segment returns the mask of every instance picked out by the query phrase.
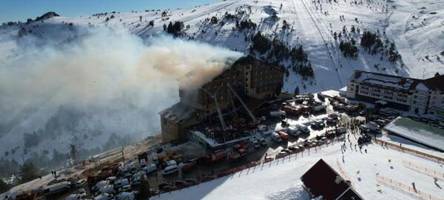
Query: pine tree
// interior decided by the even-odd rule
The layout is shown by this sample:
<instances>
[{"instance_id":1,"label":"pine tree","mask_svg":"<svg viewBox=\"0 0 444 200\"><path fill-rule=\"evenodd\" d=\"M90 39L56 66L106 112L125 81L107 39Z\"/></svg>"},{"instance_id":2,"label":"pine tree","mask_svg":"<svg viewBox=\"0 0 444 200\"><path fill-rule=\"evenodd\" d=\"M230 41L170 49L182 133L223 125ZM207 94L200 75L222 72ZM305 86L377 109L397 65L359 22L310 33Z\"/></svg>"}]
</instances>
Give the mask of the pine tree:
<instances>
[{"instance_id":1,"label":"pine tree","mask_svg":"<svg viewBox=\"0 0 444 200\"><path fill-rule=\"evenodd\" d=\"M1 179L0 180L0 194L5 192L9 190L11 187L12 186L6 183Z\"/></svg>"},{"instance_id":2,"label":"pine tree","mask_svg":"<svg viewBox=\"0 0 444 200\"><path fill-rule=\"evenodd\" d=\"M299 87L296 87L294 91L294 94L297 95L299 94Z\"/></svg>"},{"instance_id":3,"label":"pine tree","mask_svg":"<svg viewBox=\"0 0 444 200\"><path fill-rule=\"evenodd\" d=\"M22 183L27 182L36 178L40 176L40 170L31 162L25 162L20 168L21 181Z\"/></svg>"},{"instance_id":4,"label":"pine tree","mask_svg":"<svg viewBox=\"0 0 444 200\"><path fill-rule=\"evenodd\" d=\"M170 22L167 27L167 33L173 33L173 26L172 22Z\"/></svg>"}]
</instances>

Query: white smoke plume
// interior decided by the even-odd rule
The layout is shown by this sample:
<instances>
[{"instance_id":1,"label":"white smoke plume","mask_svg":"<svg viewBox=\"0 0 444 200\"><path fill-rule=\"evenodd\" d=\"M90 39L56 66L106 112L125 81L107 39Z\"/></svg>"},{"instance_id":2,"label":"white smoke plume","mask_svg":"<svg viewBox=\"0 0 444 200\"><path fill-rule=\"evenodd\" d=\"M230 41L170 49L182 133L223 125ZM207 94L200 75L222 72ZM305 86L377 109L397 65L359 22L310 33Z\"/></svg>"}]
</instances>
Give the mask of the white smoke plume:
<instances>
[{"instance_id":1,"label":"white smoke plume","mask_svg":"<svg viewBox=\"0 0 444 200\"><path fill-rule=\"evenodd\" d=\"M104 133L132 134L138 137L157 133L160 126L158 112L168 107L178 101L178 80L193 70L196 78L185 84L191 87L198 87L218 74L226 67L226 59L240 57L239 53L196 42L185 41L164 36L156 37L144 41L138 37L130 34L123 30L95 29L86 35L76 39L76 41L61 45L49 45L36 47L30 44L25 48L20 49L20 56L13 59L0 57L0 146L13 147L4 135L19 134L23 132L31 132L43 127L48 120L62 107L78 111L89 118L80 120L81 130L96 129L100 128Z\"/></svg>"}]
</instances>

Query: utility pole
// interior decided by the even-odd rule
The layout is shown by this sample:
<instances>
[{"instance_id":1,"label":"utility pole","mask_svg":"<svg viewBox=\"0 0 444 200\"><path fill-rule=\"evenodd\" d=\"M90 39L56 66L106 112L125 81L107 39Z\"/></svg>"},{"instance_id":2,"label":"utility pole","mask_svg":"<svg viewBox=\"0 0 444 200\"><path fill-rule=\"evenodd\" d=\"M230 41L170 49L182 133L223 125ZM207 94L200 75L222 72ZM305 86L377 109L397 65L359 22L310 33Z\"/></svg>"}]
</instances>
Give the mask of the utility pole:
<instances>
[{"instance_id":1,"label":"utility pole","mask_svg":"<svg viewBox=\"0 0 444 200\"><path fill-rule=\"evenodd\" d=\"M77 150L77 149L75 145L73 144L71 144L70 147L70 156L73 163L72 162L73 166L76 162L77 160L77 153L78 155Z\"/></svg>"},{"instance_id":2,"label":"utility pole","mask_svg":"<svg viewBox=\"0 0 444 200\"><path fill-rule=\"evenodd\" d=\"M126 147L122 146L121 150L122 160L123 158L123 163L125 163L125 157L124 152L125 148Z\"/></svg>"}]
</instances>

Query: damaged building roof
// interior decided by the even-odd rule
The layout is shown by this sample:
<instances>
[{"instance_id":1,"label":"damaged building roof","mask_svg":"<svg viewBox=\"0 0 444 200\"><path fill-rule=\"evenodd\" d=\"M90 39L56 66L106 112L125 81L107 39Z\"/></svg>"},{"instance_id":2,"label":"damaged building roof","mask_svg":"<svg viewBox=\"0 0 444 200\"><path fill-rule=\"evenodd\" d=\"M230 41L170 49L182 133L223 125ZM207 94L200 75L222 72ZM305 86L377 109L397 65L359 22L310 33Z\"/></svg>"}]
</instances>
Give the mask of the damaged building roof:
<instances>
[{"instance_id":1,"label":"damaged building roof","mask_svg":"<svg viewBox=\"0 0 444 200\"><path fill-rule=\"evenodd\" d=\"M279 70L284 71L282 67L278 65L271 64L264 61L254 57L250 55L248 55L240 58L233 63L233 66L239 65L252 64L259 66L265 66L274 68ZM265 64L267 65L262 65Z\"/></svg>"},{"instance_id":2,"label":"damaged building roof","mask_svg":"<svg viewBox=\"0 0 444 200\"><path fill-rule=\"evenodd\" d=\"M160 112L159 114L167 119L172 121L179 122L186 119L190 118L192 115L192 114L197 110L180 102L178 102L172 106Z\"/></svg>"}]
</instances>

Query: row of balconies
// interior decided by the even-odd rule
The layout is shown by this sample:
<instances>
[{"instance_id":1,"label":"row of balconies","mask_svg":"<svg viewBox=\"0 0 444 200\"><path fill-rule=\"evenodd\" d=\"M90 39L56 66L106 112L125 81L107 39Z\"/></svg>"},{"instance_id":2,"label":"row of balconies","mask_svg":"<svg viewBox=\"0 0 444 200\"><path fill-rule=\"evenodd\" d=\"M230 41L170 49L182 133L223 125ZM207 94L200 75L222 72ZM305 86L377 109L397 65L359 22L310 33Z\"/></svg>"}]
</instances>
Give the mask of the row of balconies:
<instances>
[{"instance_id":1,"label":"row of balconies","mask_svg":"<svg viewBox=\"0 0 444 200\"><path fill-rule=\"evenodd\" d=\"M365 86L359 86L359 94L362 95L371 97L383 100L392 101L403 104L408 104L408 95L404 93L397 93L393 91L389 90L385 90L383 89Z\"/></svg>"}]
</instances>

